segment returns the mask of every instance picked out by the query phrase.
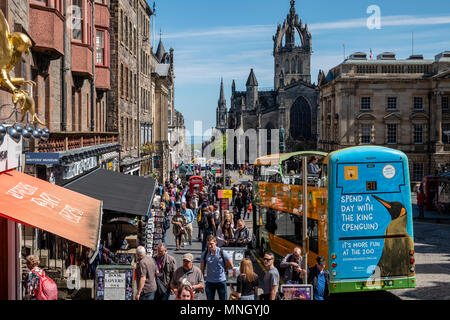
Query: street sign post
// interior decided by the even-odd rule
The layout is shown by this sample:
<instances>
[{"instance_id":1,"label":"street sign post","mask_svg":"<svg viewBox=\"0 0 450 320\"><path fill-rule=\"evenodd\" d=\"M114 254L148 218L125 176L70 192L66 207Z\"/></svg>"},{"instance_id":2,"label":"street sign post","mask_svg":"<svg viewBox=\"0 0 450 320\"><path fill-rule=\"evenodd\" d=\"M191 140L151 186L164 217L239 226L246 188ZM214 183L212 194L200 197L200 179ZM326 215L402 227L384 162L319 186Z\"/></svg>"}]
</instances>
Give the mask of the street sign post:
<instances>
[{"instance_id":1,"label":"street sign post","mask_svg":"<svg viewBox=\"0 0 450 320\"><path fill-rule=\"evenodd\" d=\"M231 199L232 197L232 190L218 190L218 198L221 199Z\"/></svg>"}]
</instances>

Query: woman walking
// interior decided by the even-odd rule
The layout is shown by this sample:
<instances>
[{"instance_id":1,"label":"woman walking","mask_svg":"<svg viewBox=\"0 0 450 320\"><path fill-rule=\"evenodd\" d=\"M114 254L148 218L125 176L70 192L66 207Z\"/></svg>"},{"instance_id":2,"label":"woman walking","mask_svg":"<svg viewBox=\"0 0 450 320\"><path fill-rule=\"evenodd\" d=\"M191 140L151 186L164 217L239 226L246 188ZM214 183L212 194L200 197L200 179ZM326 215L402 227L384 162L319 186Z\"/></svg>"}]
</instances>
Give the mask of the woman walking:
<instances>
[{"instance_id":1,"label":"woman walking","mask_svg":"<svg viewBox=\"0 0 450 320\"><path fill-rule=\"evenodd\" d=\"M184 233L184 227L187 223L186 217L185 216L181 214L181 210L177 208L176 213L172 218L173 230L176 242L176 251L181 250L182 236Z\"/></svg>"},{"instance_id":2,"label":"woman walking","mask_svg":"<svg viewBox=\"0 0 450 320\"><path fill-rule=\"evenodd\" d=\"M253 270L252 262L249 258L245 258L241 261L240 268L240 274L237 279L237 286L236 291L233 290L231 294L240 300L255 300L255 298L258 294L258 277Z\"/></svg>"}]
</instances>

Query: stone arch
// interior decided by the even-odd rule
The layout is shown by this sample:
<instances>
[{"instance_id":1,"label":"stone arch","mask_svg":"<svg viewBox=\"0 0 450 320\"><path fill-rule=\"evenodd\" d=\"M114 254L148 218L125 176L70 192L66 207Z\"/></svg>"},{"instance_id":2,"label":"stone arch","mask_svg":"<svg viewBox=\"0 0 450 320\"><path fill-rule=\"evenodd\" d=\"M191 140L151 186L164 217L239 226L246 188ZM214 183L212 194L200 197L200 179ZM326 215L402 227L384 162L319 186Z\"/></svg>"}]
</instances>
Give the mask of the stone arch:
<instances>
[{"instance_id":1,"label":"stone arch","mask_svg":"<svg viewBox=\"0 0 450 320\"><path fill-rule=\"evenodd\" d=\"M310 139L312 135L312 110L310 102L304 97L300 96L294 102L290 109L290 133L291 137L295 140L306 139Z\"/></svg>"}]
</instances>

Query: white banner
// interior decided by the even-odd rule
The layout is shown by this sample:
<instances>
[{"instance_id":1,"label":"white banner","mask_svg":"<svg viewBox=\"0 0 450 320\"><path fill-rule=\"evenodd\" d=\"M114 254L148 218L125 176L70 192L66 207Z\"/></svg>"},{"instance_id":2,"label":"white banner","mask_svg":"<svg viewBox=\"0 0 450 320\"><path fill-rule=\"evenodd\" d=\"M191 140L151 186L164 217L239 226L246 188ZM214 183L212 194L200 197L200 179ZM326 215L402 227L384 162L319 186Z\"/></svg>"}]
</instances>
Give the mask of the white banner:
<instances>
[{"instance_id":1,"label":"white banner","mask_svg":"<svg viewBox=\"0 0 450 320\"><path fill-rule=\"evenodd\" d=\"M22 139L17 143L10 138L8 134L4 138L3 142L0 146L0 172L11 169L15 169L20 166L20 159L22 151Z\"/></svg>"}]
</instances>

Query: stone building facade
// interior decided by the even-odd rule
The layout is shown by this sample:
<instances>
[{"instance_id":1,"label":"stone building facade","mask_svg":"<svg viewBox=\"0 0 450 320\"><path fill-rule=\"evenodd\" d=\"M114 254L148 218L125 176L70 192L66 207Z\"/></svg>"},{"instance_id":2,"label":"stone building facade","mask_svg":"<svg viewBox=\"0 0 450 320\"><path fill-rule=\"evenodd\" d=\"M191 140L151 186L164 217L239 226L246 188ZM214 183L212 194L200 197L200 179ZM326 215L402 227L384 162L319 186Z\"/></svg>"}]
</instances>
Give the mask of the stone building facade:
<instances>
[{"instance_id":1,"label":"stone building facade","mask_svg":"<svg viewBox=\"0 0 450 320\"><path fill-rule=\"evenodd\" d=\"M264 134L266 139L259 139L257 145L257 155L259 156L278 152L279 140L278 131L271 131L283 128L285 133L283 141L285 146L284 152L301 150L316 149L317 115L319 91L317 87L311 83L310 71L312 48L311 35L308 30L308 26L303 24L295 10L295 1L291 0L290 11L282 25L278 25L276 33L273 38L274 44L273 52L274 58L274 90L259 90L257 78L255 71L251 69L246 85L246 91L237 91L234 80L232 86L231 106L226 116L225 112L226 108L220 107L217 113L218 125L222 119L227 119L227 128L247 132L254 129L257 135ZM249 150L251 142L247 140L235 143L235 163L243 163L252 162ZM236 157L238 153L246 156ZM296 36L300 42L296 44Z\"/></svg>"},{"instance_id":2,"label":"stone building facade","mask_svg":"<svg viewBox=\"0 0 450 320\"><path fill-rule=\"evenodd\" d=\"M23 87L34 99L38 118L50 129L49 139L22 139L23 152L46 153L58 154L59 164L28 164L26 160L22 160L20 170L26 173L59 185L64 185L92 169L79 165L88 162L95 163L96 167L103 165L116 154L118 159L118 134L106 131L106 116L107 98L105 92L109 91L109 31L110 26L108 0L1 0L0 8L8 22L11 32L22 32L29 36L33 44L30 55L25 55L9 75L34 81L36 86L27 85ZM11 103L11 94L0 90L0 116L2 123L10 125L16 122L14 114L11 118L11 107L3 106ZM8 231L3 233L4 221L0 220L1 233L11 239L16 239L14 235L8 234L16 229L9 220L6 224ZM22 239L33 239L34 233L27 232L32 228L24 228ZM15 281L22 267L17 264L15 277L8 275L9 281ZM1 251L1 257L9 257L10 266L15 260ZM14 299L14 289L9 288L8 297ZM31 124L31 119L28 115L24 122ZM4 286L2 277L0 284L1 289L11 286ZM3 299L5 291L0 294Z\"/></svg>"},{"instance_id":3,"label":"stone building facade","mask_svg":"<svg viewBox=\"0 0 450 320\"><path fill-rule=\"evenodd\" d=\"M339 65L331 69L327 74L323 70L319 74L320 100L320 132L319 149L329 151L356 145L379 145L401 150L408 155L411 181L418 182L426 175L450 170L450 109L449 105L450 91L450 51L437 54L434 59L425 59L420 55L415 55L405 59L396 59L395 53L381 53L375 60L368 60L366 53L355 53Z\"/></svg>"},{"instance_id":4,"label":"stone building facade","mask_svg":"<svg viewBox=\"0 0 450 320\"><path fill-rule=\"evenodd\" d=\"M152 57L152 91L152 97L154 97L154 117L153 136L155 148L154 166L158 173L158 179L160 184L169 179L169 172L173 169L173 165L170 161L170 147L169 124L172 126L174 114L174 58L174 51L171 47L168 54L165 50L162 40L160 39L156 53Z\"/></svg>"},{"instance_id":5,"label":"stone building facade","mask_svg":"<svg viewBox=\"0 0 450 320\"><path fill-rule=\"evenodd\" d=\"M90 157L97 156L101 162L108 160L103 155L117 150L118 143L117 134L106 130L107 98L105 93L110 89L109 46L109 31L110 25L108 0L81 0L74 2L67 0L9 0L1 2L1 9L4 13L12 30L25 33L31 38L33 45L30 55L23 55L22 60L10 74L36 82L36 86L28 85L24 87L32 96L35 102L37 116L50 130L49 140L23 140L23 152L48 152L59 153L62 160L60 166L24 165L24 172L46 180L55 180L59 184L63 184L70 180L67 173L69 169L75 162ZM0 105L11 103L11 93L0 92ZM11 114L3 107L0 116L3 120ZM85 153L87 147L91 149L91 154ZM9 114L3 116L4 111Z\"/></svg>"}]
</instances>

